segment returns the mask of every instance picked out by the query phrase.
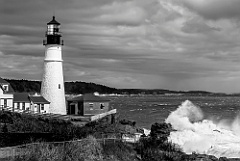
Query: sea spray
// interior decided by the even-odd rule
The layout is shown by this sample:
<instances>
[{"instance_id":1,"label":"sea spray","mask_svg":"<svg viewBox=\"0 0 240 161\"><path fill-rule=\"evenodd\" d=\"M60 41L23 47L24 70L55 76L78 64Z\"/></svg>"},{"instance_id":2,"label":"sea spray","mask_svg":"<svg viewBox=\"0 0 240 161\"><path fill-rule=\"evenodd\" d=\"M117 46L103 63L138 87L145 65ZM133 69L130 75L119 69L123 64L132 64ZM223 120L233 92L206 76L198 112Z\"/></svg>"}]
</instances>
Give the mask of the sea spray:
<instances>
[{"instance_id":1,"label":"sea spray","mask_svg":"<svg viewBox=\"0 0 240 161\"><path fill-rule=\"evenodd\" d=\"M238 115L234 120L232 124L231 123L231 127L233 131L236 135L240 136L240 116Z\"/></svg>"},{"instance_id":2,"label":"sea spray","mask_svg":"<svg viewBox=\"0 0 240 161\"><path fill-rule=\"evenodd\" d=\"M203 113L200 108L194 105L193 104L191 101L187 100L185 102L184 101L180 107L179 105L179 108L171 113L166 120L166 123L171 123L174 129L178 130L193 129L194 127L192 123L196 122L197 121L201 121L203 118Z\"/></svg>"},{"instance_id":3,"label":"sea spray","mask_svg":"<svg viewBox=\"0 0 240 161\"><path fill-rule=\"evenodd\" d=\"M166 120L166 123L171 123L173 127L176 131L170 133L169 140L170 141L177 144L182 148L184 152L190 154L193 152L204 154L214 155L217 157L225 156L226 157L233 158L235 157L240 158L240 128L239 124L240 118L237 116L231 124L229 120L225 121L214 122L211 120L205 119L201 108L193 104L191 101L187 100L180 105L179 108L171 113Z\"/></svg>"}]
</instances>

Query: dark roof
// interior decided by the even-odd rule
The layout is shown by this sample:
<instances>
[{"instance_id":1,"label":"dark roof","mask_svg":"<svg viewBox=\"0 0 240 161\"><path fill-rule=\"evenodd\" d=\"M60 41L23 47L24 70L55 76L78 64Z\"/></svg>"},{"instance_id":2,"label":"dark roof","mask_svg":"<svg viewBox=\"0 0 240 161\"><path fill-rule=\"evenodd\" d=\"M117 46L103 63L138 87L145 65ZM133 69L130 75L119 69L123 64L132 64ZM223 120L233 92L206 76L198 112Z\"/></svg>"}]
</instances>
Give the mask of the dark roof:
<instances>
[{"instance_id":1,"label":"dark roof","mask_svg":"<svg viewBox=\"0 0 240 161\"><path fill-rule=\"evenodd\" d=\"M8 91L7 91L4 93L13 94L14 92L14 91L11 85L9 83L9 87Z\"/></svg>"},{"instance_id":2,"label":"dark roof","mask_svg":"<svg viewBox=\"0 0 240 161\"><path fill-rule=\"evenodd\" d=\"M83 96L85 102L86 101L90 101L97 102L110 101L106 99L98 96L96 96L93 94L86 94Z\"/></svg>"},{"instance_id":3,"label":"dark roof","mask_svg":"<svg viewBox=\"0 0 240 161\"><path fill-rule=\"evenodd\" d=\"M3 94L5 92L2 86L0 85L1 90L2 88Z\"/></svg>"},{"instance_id":4,"label":"dark roof","mask_svg":"<svg viewBox=\"0 0 240 161\"><path fill-rule=\"evenodd\" d=\"M3 84L1 83L5 84L9 84L9 83L0 77L0 83Z\"/></svg>"},{"instance_id":5,"label":"dark roof","mask_svg":"<svg viewBox=\"0 0 240 161\"><path fill-rule=\"evenodd\" d=\"M111 101L107 99L102 97L96 96L93 94L85 94L82 96L80 96L69 99L69 101L77 101L92 102L107 102Z\"/></svg>"},{"instance_id":6,"label":"dark roof","mask_svg":"<svg viewBox=\"0 0 240 161\"><path fill-rule=\"evenodd\" d=\"M0 87L3 89L4 93L14 93L14 91L10 83L0 77L0 86L4 85L8 85L8 91L5 91L4 88Z\"/></svg>"},{"instance_id":7,"label":"dark roof","mask_svg":"<svg viewBox=\"0 0 240 161\"><path fill-rule=\"evenodd\" d=\"M70 101L83 101L83 96L78 96L76 97L67 99Z\"/></svg>"},{"instance_id":8,"label":"dark roof","mask_svg":"<svg viewBox=\"0 0 240 161\"><path fill-rule=\"evenodd\" d=\"M60 25L60 23L55 20L55 16L53 16L53 19L48 23L46 24L48 25L53 24Z\"/></svg>"},{"instance_id":9,"label":"dark roof","mask_svg":"<svg viewBox=\"0 0 240 161\"><path fill-rule=\"evenodd\" d=\"M2 83L2 85L0 82L0 87L1 87L5 94L13 94L14 92L14 91L11 85L8 83L4 84L6 83ZM5 91L5 88L4 90L3 85L7 85L6 84L8 85L8 91Z\"/></svg>"},{"instance_id":10,"label":"dark roof","mask_svg":"<svg viewBox=\"0 0 240 161\"><path fill-rule=\"evenodd\" d=\"M30 102L30 99L28 93L14 93L14 97L13 102Z\"/></svg>"},{"instance_id":11,"label":"dark roof","mask_svg":"<svg viewBox=\"0 0 240 161\"><path fill-rule=\"evenodd\" d=\"M46 100L43 96L30 96L31 101L34 103L42 103L49 104L50 102Z\"/></svg>"}]
</instances>

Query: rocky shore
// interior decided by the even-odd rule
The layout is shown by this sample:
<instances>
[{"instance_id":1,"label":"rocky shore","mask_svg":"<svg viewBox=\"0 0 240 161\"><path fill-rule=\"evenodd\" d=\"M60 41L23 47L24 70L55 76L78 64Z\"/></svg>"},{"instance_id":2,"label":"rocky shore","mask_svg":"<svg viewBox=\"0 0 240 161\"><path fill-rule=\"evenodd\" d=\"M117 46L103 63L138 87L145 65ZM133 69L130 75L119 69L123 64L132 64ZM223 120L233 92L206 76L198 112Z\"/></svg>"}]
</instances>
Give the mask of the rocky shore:
<instances>
[{"instance_id":1,"label":"rocky shore","mask_svg":"<svg viewBox=\"0 0 240 161\"><path fill-rule=\"evenodd\" d=\"M157 151L157 152L154 157L150 155L148 154L147 154L141 158L145 161L147 160L151 160L148 158L153 157L152 160L162 160L171 161L169 160L176 161L240 161L240 158L232 158L222 157L218 158L212 155L202 154L193 153L191 154L186 154L176 145L168 142L167 139L169 136L171 132L176 131L172 128L171 124L161 123L156 123L151 126L150 140L147 145L146 143L145 150L151 148L152 155ZM164 145L166 146L161 146ZM161 155L158 154L160 153Z\"/></svg>"},{"instance_id":2,"label":"rocky shore","mask_svg":"<svg viewBox=\"0 0 240 161\"><path fill-rule=\"evenodd\" d=\"M165 161L240 161L240 158L228 158L224 157L218 158L211 155L192 153L194 154L189 155L183 152L180 147L168 141L168 138L174 130L170 124L164 123L156 123L151 126L151 132L149 136L142 136L137 143L128 143L122 140L122 134L126 134L133 135L141 130L138 128L135 121L121 120L116 121L114 124L109 124L106 118L96 122L92 122L82 127L78 127L69 122L53 119L45 119L40 117L36 117L1 111L0 113L0 117L5 119L0 120L2 126L1 130L2 132L0 136L3 137L8 136L8 139L2 139L0 146L3 147L21 145L24 143L28 143L35 142L40 139L45 140L42 147L35 147L35 150L28 154L24 154L25 158L15 158L15 160L29 160L25 157L39 156L35 158L37 159L46 157L44 151L50 152L53 157L57 156L56 152L61 151L66 153L66 147L69 152L68 156L78 154L82 156L92 156L89 154L95 154L95 149L99 150L96 156L98 156L99 160L124 161L160 161L158 160ZM52 145L48 145L49 142L70 141L74 139L81 139L85 140L87 145L91 145L92 151L88 151L89 149L84 148L86 145L81 142L77 144L69 144L69 146ZM53 136L51 140L44 139L43 136L36 135L34 139L28 139L28 136L18 137L16 138L20 141L18 143L15 141L13 136L17 134L26 135L33 137L33 133L39 134L47 133L45 134ZM115 138L115 141L105 142L106 138ZM59 156L60 157L66 157L68 154ZM11 120L7 124L7 120ZM91 139L87 139L89 135ZM74 150L79 148L79 151Z\"/></svg>"}]
</instances>

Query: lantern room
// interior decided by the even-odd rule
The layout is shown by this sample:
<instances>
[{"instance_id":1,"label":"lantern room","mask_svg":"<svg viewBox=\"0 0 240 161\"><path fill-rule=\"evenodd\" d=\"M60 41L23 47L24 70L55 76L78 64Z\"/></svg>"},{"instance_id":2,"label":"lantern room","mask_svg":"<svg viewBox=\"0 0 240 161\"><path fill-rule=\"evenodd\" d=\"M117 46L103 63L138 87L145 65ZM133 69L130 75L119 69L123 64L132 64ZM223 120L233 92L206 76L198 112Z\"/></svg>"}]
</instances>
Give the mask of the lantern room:
<instances>
[{"instance_id":1,"label":"lantern room","mask_svg":"<svg viewBox=\"0 0 240 161\"><path fill-rule=\"evenodd\" d=\"M55 20L55 16L53 16L53 19L48 23L47 24L47 28L46 35L45 35L47 38L48 39L43 41L43 45L55 44L59 45L63 45L63 41L61 41L60 25L60 23Z\"/></svg>"}]
</instances>

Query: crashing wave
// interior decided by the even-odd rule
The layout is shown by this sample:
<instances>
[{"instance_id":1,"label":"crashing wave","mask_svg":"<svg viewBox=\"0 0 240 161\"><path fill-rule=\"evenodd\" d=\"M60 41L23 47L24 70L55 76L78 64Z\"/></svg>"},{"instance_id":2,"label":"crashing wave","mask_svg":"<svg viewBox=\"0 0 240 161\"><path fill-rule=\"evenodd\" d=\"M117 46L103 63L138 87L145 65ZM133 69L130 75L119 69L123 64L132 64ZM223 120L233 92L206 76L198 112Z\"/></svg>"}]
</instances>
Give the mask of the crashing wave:
<instances>
[{"instance_id":1,"label":"crashing wave","mask_svg":"<svg viewBox=\"0 0 240 161\"><path fill-rule=\"evenodd\" d=\"M190 154L193 152L204 154L213 155L217 157L240 158L240 118L236 116L235 120L230 123L226 121L220 121L216 123L211 120L205 119L201 108L195 105L190 101L186 99L179 108L172 112L165 121L166 123L170 123L176 131L172 132L169 137L169 141L179 145L185 153Z\"/></svg>"}]
</instances>

